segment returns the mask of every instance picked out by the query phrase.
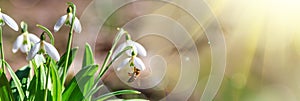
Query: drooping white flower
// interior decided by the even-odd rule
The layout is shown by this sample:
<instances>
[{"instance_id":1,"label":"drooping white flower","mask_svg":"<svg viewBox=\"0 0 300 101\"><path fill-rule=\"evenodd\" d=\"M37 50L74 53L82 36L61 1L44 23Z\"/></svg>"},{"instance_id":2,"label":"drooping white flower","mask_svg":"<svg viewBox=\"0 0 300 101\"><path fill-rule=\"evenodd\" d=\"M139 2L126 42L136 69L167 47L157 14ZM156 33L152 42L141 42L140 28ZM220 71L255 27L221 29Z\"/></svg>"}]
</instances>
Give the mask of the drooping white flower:
<instances>
[{"instance_id":1,"label":"drooping white flower","mask_svg":"<svg viewBox=\"0 0 300 101\"><path fill-rule=\"evenodd\" d=\"M17 31L19 30L19 28L16 22L9 16L8 15L1 12L1 7L0 9L0 24L1 26L5 25L5 23L14 30Z\"/></svg>"},{"instance_id":2,"label":"drooping white flower","mask_svg":"<svg viewBox=\"0 0 300 101\"><path fill-rule=\"evenodd\" d=\"M138 69L142 71L145 70L145 65L141 59L135 56L133 56L129 58L125 58L119 65L117 69L117 71L118 71L125 67L131 67L133 65Z\"/></svg>"},{"instance_id":3,"label":"drooping white flower","mask_svg":"<svg viewBox=\"0 0 300 101\"><path fill-rule=\"evenodd\" d=\"M134 53L134 55L138 55L145 56L147 55L146 49L140 44L136 42L131 40L127 40L127 41L119 45L117 49L116 49L112 55L112 59L114 59L117 55L118 54L122 51L128 46L130 46L133 48L131 49L126 51L126 52L128 56L132 56L132 53Z\"/></svg>"},{"instance_id":4,"label":"drooping white flower","mask_svg":"<svg viewBox=\"0 0 300 101\"><path fill-rule=\"evenodd\" d=\"M72 13L69 9L72 9L69 7L66 15L63 15L63 16L59 18L54 27L54 32L60 31L59 30L64 24L67 25L71 26L73 14ZM82 29L79 19L75 16L74 23L74 31L78 33L80 33Z\"/></svg>"},{"instance_id":5,"label":"drooping white flower","mask_svg":"<svg viewBox=\"0 0 300 101\"><path fill-rule=\"evenodd\" d=\"M53 59L57 61L60 59L59 53L58 52L54 46L47 42L42 40L43 41L38 42L33 46L28 55L26 58L27 60L31 60L32 59L38 54L47 54Z\"/></svg>"},{"instance_id":6,"label":"drooping white flower","mask_svg":"<svg viewBox=\"0 0 300 101\"><path fill-rule=\"evenodd\" d=\"M16 41L14 42L12 52L15 53L18 51L19 48L21 51L21 52L25 53L29 52L29 50L31 47L31 42L34 43L40 42L39 41L40 39L36 36L33 34L26 32L23 33L17 37Z\"/></svg>"},{"instance_id":7,"label":"drooping white flower","mask_svg":"<svg viewBox=\"0 0 300 101\"><path fill-rule=\"evenodd\" d=\"M146 56L147 54L146 49L140 44L131 40L127 40L127 41L118 46L118 47L114 53L113 52L112 59L116 58L117 54L118 54L123 51L126 47L131 46L132 48L126 51L126 53L129 57L124 59L119 65L117 69L118 71L123 68L126 67L134 67L142 71L145 70L145 65L142 60L138 57L137 58L138 54L142 56Z\"/></svg>"}]
</instances>

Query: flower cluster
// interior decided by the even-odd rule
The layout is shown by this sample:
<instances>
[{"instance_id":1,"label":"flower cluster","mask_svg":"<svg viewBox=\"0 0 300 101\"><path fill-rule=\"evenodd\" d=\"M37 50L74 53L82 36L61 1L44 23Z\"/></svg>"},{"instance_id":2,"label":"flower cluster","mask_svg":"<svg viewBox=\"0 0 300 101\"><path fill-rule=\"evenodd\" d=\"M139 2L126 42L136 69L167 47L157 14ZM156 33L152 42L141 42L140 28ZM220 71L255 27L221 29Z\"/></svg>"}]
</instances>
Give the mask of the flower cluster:
<instances>
[{"instance_id":1,"label":"flower cluster","mask_svg":"<svg viewBox=\"0 0 300 101\"><path fill-rule=\"evenodd\" d=\"M113 46L108 53L101 68L99 68L99 64L95 63L90 44L86 44L82 66L80 70L71 80L68 85L66 82L69 68L74 61L78 48L72 48L72 37L73 33L80 33L82 29L79 19L76 16L76 6L73 2L68 2L67 14L60 17L54 27L54 32L56 32L64 25L69 26L70 28L66 52L61 58L57 50L54 46L55 40L51 31L47 28L38 24L35 26L43 30L40 37L38 37L34 34L28 31L28 25L23 21L20 23L21 33L16 39L13 45L12 52L15 53L19 50L27 55L26 59L29 63L19 69L15 72L10 65L6 62L4 53L2 33L2 26L7 25L16 31L20 30L18 24L9 16L1 12L1 7L0 10L0 80L1 84L0 95L0 101L12 101L16 100L18 101L31 100L38 101L50 99L54 101L72 101L76 100L97 101L102 101L107 100L111 96L123 94L140 94L141 92L134 90L122 90L98 96L94 96L103 85L104 84L99 84L103 76L116 59L122 54L126 52L128 56L120 66L124 67L126 63L131 67L133 67L133 72L129 81L134 81L136 77L140 74L140 70L145 70L145 66L142 60L137 55L146 56L146 49L140 44L131 40L129 34L122 29L116 38L115 38ZM116 52L115 50L114 56L112 53L116 46L120 38L125 32L127 41L119 46ZM6 77L7 70L11 77L10 82ZM79 91L81 87L84 87L84 92ZM99 75L95 75L98 69L100 69ZM45 40L47 36L50 41L49 43ZM112 54L114 59L110 61Z\"/></svg>"}]
</instances>

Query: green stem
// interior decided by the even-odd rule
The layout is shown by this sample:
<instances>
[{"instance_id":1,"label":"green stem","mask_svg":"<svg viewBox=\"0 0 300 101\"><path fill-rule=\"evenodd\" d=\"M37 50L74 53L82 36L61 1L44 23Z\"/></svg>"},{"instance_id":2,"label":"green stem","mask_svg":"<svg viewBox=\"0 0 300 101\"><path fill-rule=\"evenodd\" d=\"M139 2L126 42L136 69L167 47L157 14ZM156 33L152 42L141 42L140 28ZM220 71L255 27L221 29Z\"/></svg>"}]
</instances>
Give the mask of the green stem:
<instances>
[{"instance_id":1,"label":"green stem","mask_svg":"<svg viewBox=\"0 0 300 101\"><path fill-rule=\"evenodd\" d=\"M47 95L48 91L48 80L50 75L50 71L51 65L50 67L51 59L49 58L47 58L47 63L50 63L46 65L48 66L46 67L47 71L46 76L46 81L45 94L45 98L44 96L45 99L43 100L47 101L47 99L48 93ZM45 67L45 66L44 65L44 67Z\"/></svg>"},{"instance_id":2,"label":"green stem","mask_svg":"<svg viewBox=\"0 0 300 101\"><path fill-rule=\"evenodd\" d=\"M55 43L53 35L50 30L43 26L39 24L36 25L36 26L43 30L45 31L43 32L47 32L46 33L50 39L52 45L54 45L54 41Z\"/></svg>"},{"instance_id":3,"label":"green stem","mask_svg":"<svg viewBox=\"0 0 300 101\"><path fill-rule=\"evenodd\" d=\"M110 50L107 54L105 58L104 62L101 67L99 74L96 79L95 83L92 88L92 89L96 89L96 87L98 84L101 78L107 70L109 68L106 66L111 56L113 51L117 44L123 34L124 33L119 32L121 33L118 33L113 42L112 48ZM92 90L88 92L87 95L91 95L91 94L93 90ZM112 62L119 56L116 56L114 60L110 61Z\"/></svg>"},{"instance_id":4,"label":"green stem","mask_svg":"<svg viewBox=\"0 0 300 101\"><path fill-rule=\"evenodd\" d=\"M112 53L114 50L118 42L122 36L124 34L121 32L119 33L118 33L114 41L113 42L112 48L110 50L106 56L106 57L103 64L102 65L100 72L98 76L98 79L100 79L103 75L106 70L106 67L108 66L106 66L112 54ZM127 34L129 33L125 32L126 36L129 36Z\"/></svg>"},{"instance_id":5,"label":"green stem","mask_svg":"<svg viewBox=\"0 0 300 101\"><path fill-rule=\"evenodd\" d=\"M47 101L48 91L48 82L50 69L48 66L46 76L46 83L45 92L44 101Z\"/></svg>"},{"instance_id":6,"label":"green stem","mask_svg":"<svg viewBox=\"0 0 300 101\"><path fill-rule=\"evenodd\" d=\"M68 64L70 55L72 40L73 36L74 24L75 18L75 14L73 14L72 18L71 25L69 33L68 42L67 47L67 51L66 56L67 54L66 58L67 56L66 60L63 73L62 85L64 85L65 80L67 76L67 72Z\"/></svg>"},{"instance_id":7,"label":"green stem","mask_svg":"<svg viewBox=\"0 0 300 101\"><path fill-rule=\"evenodd\" d=\"M1 51L0 49L1 53L0 52L1 56L1 61L5 61L3 60L5 59L4 54L3 44L2 35L2 27L0 27L0 45ZM5 63L1 62L1 67L3 72L5 72L4 65L4 64Z\"/></svg>"}]
</instances>

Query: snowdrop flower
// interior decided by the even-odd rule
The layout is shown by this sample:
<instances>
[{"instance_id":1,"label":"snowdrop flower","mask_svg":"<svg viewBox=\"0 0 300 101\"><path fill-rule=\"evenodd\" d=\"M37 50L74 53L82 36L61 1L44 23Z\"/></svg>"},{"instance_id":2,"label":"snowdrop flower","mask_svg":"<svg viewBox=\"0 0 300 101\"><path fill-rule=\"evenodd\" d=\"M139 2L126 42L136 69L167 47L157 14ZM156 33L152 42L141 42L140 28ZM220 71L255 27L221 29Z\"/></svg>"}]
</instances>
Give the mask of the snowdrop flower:
<instances>
[{"instance_id":1,"label":"snowdrop flower","mask_svg":"<svg viewBox=\"0 0 300 101\"><path fill-rule=\"evenodd\" d=\"M26 53L28 53L31 47L31 43L36 43L40 40L36 35L29 33L28 34L27 28L27 24L25 22L21 22L21 24L22 34L18 36L15 42L14 41L12 52L15 53L18 51L19 48L21 51L21 52Z\"/></svg>"},{"instance_id":2,"label":"snowdrop flower","mask_svg":"<svg viewBox=\"0 0 300 101\"><path fill-rule=\"evenodd\" d=\"M67 14L62 16L63 17L60 17L58 21L56 23L54 27L54 32L60 31L59 30L62 26L63 24L71 26L72 16L73 18L72 8L70 7L68 7L67 12ZM79 19L75 16L74 24L74 28L75 32L80 33L82 29L81 26Z\"/></svg>"},{"instance_id":3,"label":"snowdrop flower","mask_svg":"<svg viewBox=\"0 0 300 101\"><path fill-rule=\"evenodd\" d=\"M139 53L142 56L146 56L147 54L147 53L144 47L140 44L131 40L127 40L126 42L121 44L116 50L113 54L112 57L113 60L116 56L118 54L123 51L126 47L130 46L133 48L131 49L126 51L126 54L130 57L125 59L124 59L120 65L118 66L117 70L121 70L120 69L129 65L131 67L135 66L134 67L140 70L145 70L145 65L142 60L138 57L137 56Z\"/></svg>"},{"instance_id":4,"label":"snowdrop flower","mask_svg":"<svg viewBox=\"0 0 300 101\"><path fill-rule=\"evenodd\" d=\"M5 23L14 30L17 31L19 30L17 23L9 16L1 12L1 7L0 9L0 26L6 25L5 24Z\"/></svg>"},{"instance_id":5,"label":"snowdrop flower","mask_svg":"<svg viewBox=\"0 0 300 101\"><path fill-rule=\"evenodd\" d=\"M41 41L38 42L34 44L34 45L30 51L27 57L25 58L28 60L32 60L36 55L41 54L39 55L43 54L47 54L53 59L57 61L60 59L59 53L58 52L54 46L49 43L43 40L45 40L45 37L43 33L41 36Z\"/></svg>"},{"instance_id":6,"label":"snowdrop flower","mask_svg":"<svg viewBox=\"0 0 300 101\"><path fill-rule=\"evenodd\" d=\"M113 60L117 55L118 54L128 46L130 46L133 48L131 49L126 51L127 55L129 56L133 56L134 53L134 55L138 55L138 54L142 56L146 56L147 54L147 53L144 47L140 44L136 42L131 40L127 40L127 41L119 45L115 52L113 53L112 58Z\"/></svg>"}]
</instances>

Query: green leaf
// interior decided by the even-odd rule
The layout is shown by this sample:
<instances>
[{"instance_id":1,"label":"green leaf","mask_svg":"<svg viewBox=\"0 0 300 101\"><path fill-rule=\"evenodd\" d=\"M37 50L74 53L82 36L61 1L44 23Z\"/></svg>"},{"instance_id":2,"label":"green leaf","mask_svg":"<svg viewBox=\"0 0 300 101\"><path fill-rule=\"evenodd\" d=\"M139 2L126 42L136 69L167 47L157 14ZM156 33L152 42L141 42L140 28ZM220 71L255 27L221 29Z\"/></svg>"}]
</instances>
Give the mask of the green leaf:
<instances>
[{"instance_id":1,"label":"green leaf","mask_svg":"<svg viewBox=\"0 0 300 101\"><path fill-rule=\"evenodd\" d=\"M64 69L63 69L66 63L67 54L65 53L64 53L60 60L57 62L58 68L59 69L58 72L61 78L63 77L61 77ZM78 50L78 47L74 47L76 48L72 48L70 52L70 56L69 59L67 69L68 70L71 64L75 58L76 55Z\"/></svg>"},{"instance_id":2,"label":"green leaf","mask_svg":"<svg viewBox=\"0 0 300 101\"><path fill-rule=\"evenodd\" d=\"M119 91L111 92L100 96L92 100L95 101L103 101L109 98L117 95L128 94L140 94L140 92L135 90L121 90Z\"/></svg>"},{"instance_id":3,"label":"green leaf","mask_svg":"<svg viewBox=\"0 0 300 101\"><path fill-rule=\"evenodd\" d=\"M94 64L94 58L92 50L89 44L87 43L86 42L85 49L82 65L82 68L86 67L86 66ZM88 91L89 93L89 90L93 87L94 81L94 76L92 76L90 77L92 78L87 81L85 86L84 87L83 92L84 96ZM90 99L92 98L88 98L86 99Z\"/></svg>"},{"instance_id":4,"label":"green leaf","mask_svg":"<svg viewBox=\"0 0 300 101\"><path fill-rule=\"evenodd\" d=\"M86 42L85 48L84 57L83 58L82 67L84 67L88 65L94 64L94 58L92 50L89 44L87 43Z\"/></svg>"},{"instance_id":5,"label":"green leaf","mask_svg":"<svg viewBox=\"0 0 300 101\"><path fill-rule=\"evenodd\" d=\"M12 91L8 81L4 72L1 71L0 74L0 100L3 101L14 101L13 98L12 92L10 91Z\"/></svg>"},{"instance_id":6,"label":"green leaf","mask_svg":"<svg viewBox=\"0 0 300 101\"><path fill-rule=\"evenodd\" d=\"M18 78L8 63L4 61L2 61L6 66L13 80L15 85L16 85L18 91L21 101L23 101L25 97L24 90L23 92L22 86Z\"/></svg>"},{"instance_id":7,"label":"green leaf","mask_svg":"<svg viewBox=\"0 0 300 101\"><path fill-rule=\"evenodd\" d=\"M55 101L61 101L62 99L62 85L60 79L58 75L58 73L55 67L55 64L52 62L50 66L49 66L51 74L52 88L52 98L53 96L52 100Z\"/></svg>"},{"instance_id":8,"label":"green leaf","mask_svg":"<svg viewBox=\"0 0 300 101\"><path fill-rule=\"evenodd\" d=\"M75 77L74 76L70 83L66 88L66 89L63 93L63 101L75 101L82 100L84 98L84 94L82 93L81 88L82 90L87 83L85 83L91 79L95 79L93 78L95 73L98 69L98 65L89 65L85 67L78 72Z\"/></svg>"},{"instance_id":9,"label":"green leaf","mask_svg":"<svg viewBox=\"0 0 300 101\"><path fill-rule=\"evenodd\" d=\"M44 68L42 64L37 70L37 74L35 74L37 78L36 77L36 82L35 86L36 90L33 100L34 98L34 101L43 101L45 98L45 91L46 93L45 86L45 82L44 84L45 80L45 70L42 68Z\"/></svg>"},{"instance_id":10,"label":"green leaf","mask_svg":"<svg viewBox=\"0 0 300 101\"><path fill-rule=\"evenodd\" d=\"M92 98L92 95L96 93L99 89L103 87L105 85L101 84L103 85L100 85L93 89L91 89L91 91L86 94L85 97L88 98Z\"/></svg>"},{"instance_id":11,"label":"green leaf","mask_svg":"<svg viewBox=\"0 0 300 101\"><path fill-rule=\"evenodd\" d=\"M37 92L37 82L38 84L37 80L38 82L37 78L38 80L37 75L39 74L35 74L31 81L30 82L29 89L28 87L29 93L28 99L31 101L33 101L35 97L35 93Z\"/></svg>"},{"instance_id":12,"label":"green leaf","mask_svg":"<svg viewBox=\"0 0 300 101\"><path fill-rule=\"evenodd\" d=\"M15 72L15 73L20 81L21 81L23 91L26 91L27 90L27 86L29 82L28 82L30 70L30 67L29 66L25 66L21 68ZM19 100L21 100L19 95L17 91L17 88L15 84L11 78L10 82L13 93L14 99ZM23 92L24 94L26 93L24 92Z\"/></svg>"}]
</instances>

